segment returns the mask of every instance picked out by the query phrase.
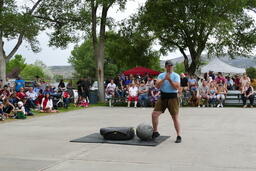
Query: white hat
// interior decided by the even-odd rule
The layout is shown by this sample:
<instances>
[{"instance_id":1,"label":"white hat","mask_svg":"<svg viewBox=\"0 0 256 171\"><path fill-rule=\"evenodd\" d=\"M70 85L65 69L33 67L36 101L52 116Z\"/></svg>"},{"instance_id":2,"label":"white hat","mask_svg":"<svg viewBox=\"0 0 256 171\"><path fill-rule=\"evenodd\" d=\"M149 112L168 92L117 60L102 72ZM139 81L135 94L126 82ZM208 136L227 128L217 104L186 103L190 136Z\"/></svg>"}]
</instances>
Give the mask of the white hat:
<instances>
[{"instance_id":1,"label":"white hat","mask_svg":"<svg viewBox=\"0 0 256 171\"><path fill-rule=\"evenodd\" d=\"M21 101L19 101L18 104L18 106L23 106L23 102Z\"/></svg>"}]
</instances>

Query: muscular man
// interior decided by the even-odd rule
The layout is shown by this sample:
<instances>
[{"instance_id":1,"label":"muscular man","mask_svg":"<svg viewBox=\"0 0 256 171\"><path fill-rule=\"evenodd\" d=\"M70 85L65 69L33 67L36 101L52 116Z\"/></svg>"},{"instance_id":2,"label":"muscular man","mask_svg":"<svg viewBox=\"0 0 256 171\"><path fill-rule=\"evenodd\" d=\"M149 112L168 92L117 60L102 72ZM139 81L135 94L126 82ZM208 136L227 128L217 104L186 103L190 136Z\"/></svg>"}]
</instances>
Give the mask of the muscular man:
<instances>
[{"instance_id":1,"label":"muscular man","mask_svg":"<svg viewBox=\"0 0 256 171\"><path fill-rule=\"evenodd\" d=\"M166 72L159 74L158 79L157 77L156 85L161 91L161 96L156 103L154 110L152 113L152 123L154 131L152 137L155 138L159 136L161 136L160 135L157 128L158 128L159 116L163 113L167 107L169 111L172 118L177 135L177 137L175 143L180 143L182 139L180 135L180 125L178 117L179 111L179 103L177 95L178 91L180 87L180 77L177 73L173 72L173 64L170 59L165 62L165 64Z\"/></svg>"}]
</instances>

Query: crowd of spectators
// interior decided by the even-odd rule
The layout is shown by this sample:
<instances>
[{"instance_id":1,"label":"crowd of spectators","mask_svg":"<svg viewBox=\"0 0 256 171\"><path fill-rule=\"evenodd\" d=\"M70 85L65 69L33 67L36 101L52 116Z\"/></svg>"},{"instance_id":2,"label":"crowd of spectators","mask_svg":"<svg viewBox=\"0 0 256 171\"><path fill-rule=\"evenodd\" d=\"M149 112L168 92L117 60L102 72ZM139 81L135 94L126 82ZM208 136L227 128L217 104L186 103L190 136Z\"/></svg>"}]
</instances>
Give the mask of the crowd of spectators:
<instances>
[{"instance_id":1,"label":"crowd of spectators","mask_svg":"<svg viewBox=\"0 0 256 171\"><path fill-rule=\"evenodd\" d=\"M23 119L30 115L34 115L32 111L36 111L49 113L53 113L58 112L57 108L61 106L62 107L68 108L69 103L72 99L73 91L69 88L70 82L66 87L62 79L57 87L52 86L38 77L36 77L35 81L31 82L26 82L22 79L18 77L13 84L8 84L4 85L0 84L0 119L3 120L6 118L12 118ZM26 83L30 83L27 86Z\"/></svg>"},{"instance_id":2,"label":"crowd of spectators","mask_svg":"<svg viewBox=\"0 0 256 171\"><path fill-rule=\"evenodd\" d=\"M78 98L76 99L74 94L72 80L70 80L66 85L62 79L57 86L52 86L39 78L40 77L36 77L34 82L30 82L30 86L26 86L25 81L20 78L16 78L14 85L9 84L3 85L0 79L0 119L3 120L6 118L26 118L26 116L33 115L33 111L48 112L46 113L57 112L58 107L63 107L68 108L70 102L73 102L77 106L89 107L89 94L91 83L88 79L84 78L77 81L76 85L78 93ZM250 78L245 74L241 75L225 76L221 73L214 74L213 71L205 74L201 77L196 77L192 75L180 74L181 82L181 86L179 92L180 101L182 104L185 100L188 105L199 107L211 106L212 107L223 107L226 96L229 91L239 91L243 102L243 108L247 107L247 101L249 101L249 107L253 107L254 104L255 94ZM137 75L131 75L127 76L123 75L119 75L115 78L105 82L105 98L110 102L114 99L123 100L129 108L134 101L134 107L141 107L154 106L160 96L161 92L155 85L157 79L147 74L143 76Z\"/></svg>"},{"instance_id":3,"label":"crowd of spectators","mask_svg":"<svg viewBox=\"0 0 256 171\"><path fill-rule=\"evenodd\" d=\"M181 101L186 101L188 105L199 107L211 106L212 107L223 107L226 96L229 91L233 91L238 90L241 96L243 103L243 107L247 107L246 101L249 100L250 107L253 107L255 95L253 87L250 79L246 74L240 75L229 75L225 76L220 72L216 74L212 72L202 74L202 77L198 77L191 75L180 74L181 82L181 87L179 91L179 94ZM114 98L124 98L127 102L127 106L130 107L132 101L134 101L134 107L141 106L143 107L148 106L154 106L155 103L160 96L160 91L155 85L156 79L146 74L145 76L133 75L126 76L122 75L110 80L106 84L105 94L106 100L110 101Z\"/></svg>"}]
</instances>

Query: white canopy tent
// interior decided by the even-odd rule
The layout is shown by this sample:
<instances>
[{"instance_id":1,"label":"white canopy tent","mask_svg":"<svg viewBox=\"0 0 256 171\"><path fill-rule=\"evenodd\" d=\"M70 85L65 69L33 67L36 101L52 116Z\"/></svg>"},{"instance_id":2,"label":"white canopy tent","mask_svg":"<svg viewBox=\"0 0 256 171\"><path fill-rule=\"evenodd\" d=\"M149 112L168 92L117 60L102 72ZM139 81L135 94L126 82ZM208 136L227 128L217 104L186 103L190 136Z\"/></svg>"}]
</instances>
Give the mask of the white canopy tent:
<instances>
[{"instance_id":1,"label":"white canopy tent","mask_svg":"<svg viewBox=\"0 0 256 171\"><path fill-rule=\"evenodd\" d=\"M244 73L247 71L243 68L234 67L221 61L221 60L216 57L212 60L206 65L201 68L201 73L205 73L211 71L215 72L232 73L236 74L240 73Z\"/></svg>"}]
</instances>

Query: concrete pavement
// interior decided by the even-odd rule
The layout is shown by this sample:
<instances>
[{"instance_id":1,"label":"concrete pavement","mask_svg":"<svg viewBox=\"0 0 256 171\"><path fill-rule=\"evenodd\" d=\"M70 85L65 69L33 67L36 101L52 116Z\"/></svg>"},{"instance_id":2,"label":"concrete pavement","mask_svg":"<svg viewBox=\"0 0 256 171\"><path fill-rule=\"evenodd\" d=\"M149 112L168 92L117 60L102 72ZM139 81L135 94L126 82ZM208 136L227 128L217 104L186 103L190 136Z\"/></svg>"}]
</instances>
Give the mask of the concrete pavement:
<instances>
[{"instance_id":1,"label":"concrete pavement","mask_svg":"<svg viewBox=\"0 0 256 171\"><path fill-rule=\"evenodd\" d=\"M95 107L71 112L57 114L24 120L18 120L14 122L0 124L0 171L33 171L37 170L56 171L74 171L78 170L98 171L102 170L113 171L129 171L133 170L144 171L189 171L252 171L256 170L256 109L228 108L181 108L181 112L180 116L182 127L183 142L180 144L175 144L175 132L170 117L167 112L160 117L160 121L159 130L162 135L171 135L171 138L156 147L132 146L127 145L72 143L68 141L99 131L100 127L117 126L136 126L143 122L150 123L152 108L136 108L115 107L111 108L107 107Z\"/></svg>"}]
</instances>

